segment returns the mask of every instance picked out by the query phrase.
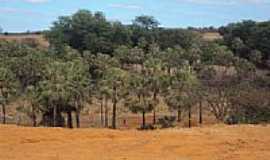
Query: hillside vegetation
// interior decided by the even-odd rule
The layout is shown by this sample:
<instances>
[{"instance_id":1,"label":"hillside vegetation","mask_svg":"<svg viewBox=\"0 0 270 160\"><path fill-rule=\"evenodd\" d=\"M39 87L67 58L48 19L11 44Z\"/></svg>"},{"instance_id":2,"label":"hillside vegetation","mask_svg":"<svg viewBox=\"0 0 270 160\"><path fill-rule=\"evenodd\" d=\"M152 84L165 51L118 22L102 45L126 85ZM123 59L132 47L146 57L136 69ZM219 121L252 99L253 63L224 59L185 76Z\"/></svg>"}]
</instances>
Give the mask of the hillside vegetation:
<instances>
[{"instance_id":1,"label":"hillside vegetation","mask_svg":"<svg viewBox=\"0 0 270 160\"><path fill-rule=\"evenodd\" d=\"M141 124L135 127L141 130L163 128L172 128L184 122L189 129L195 124L203 125L208 117L215 117L215 122L230 124L251 124L270 123L270 81L268 63L268 40L270 36L267 30L269 23L245 22L220 28L220 32L224 35L224 39L220 38L213 40L203 38L200 32L191 29L167 28L159 27L159 22L152 16L137 16L131 25L124 25L119 22L109 22L101 12L93 13L87 10L81 10L70 16L59 17L48 31L44 33L50 45L43 47L29 39L19 42L6 40L0 41L0 91L1 119L4 124L12 118L20 126L21 115L28 117L34 127L38 126L80 128L85 115L95 108L95 114L100 116L100 127L118 129L119 125L119 115L127 115L136 114L141 117ZM242 28L256 29L256 34L251 31L242 33ZM9 113L11 106L16 107L15 112L10 119ZM128 126L128 119L123 119L121 124ZM260 35L264 38L258 43L255 38ZM252 28L248 28L247 24L251 24ZM240 43L232 43L235 39Z\"/></svg>"}]
</instances>

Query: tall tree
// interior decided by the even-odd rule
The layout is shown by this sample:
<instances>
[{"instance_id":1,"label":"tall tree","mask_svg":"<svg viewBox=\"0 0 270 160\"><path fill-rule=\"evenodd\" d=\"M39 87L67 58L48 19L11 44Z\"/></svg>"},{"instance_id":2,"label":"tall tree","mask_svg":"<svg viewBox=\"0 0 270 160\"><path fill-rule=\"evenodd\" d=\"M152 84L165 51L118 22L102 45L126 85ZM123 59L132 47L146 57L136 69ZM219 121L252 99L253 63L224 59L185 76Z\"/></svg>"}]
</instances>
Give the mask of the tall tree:
<instances>
[{"instance_id":1,"label":"tall tree","mask_svg":"<svg viewBox=\"0 0 270 160\"><path fill-rule=\"evenodd\" d=\"M142 129L146 129L146 121L145 114L152 111L154 106L156 102L153 100L152 95L150 89L150 82L148 77L144 70L143 73L135 73L130 76L129 85L129 89L131 92L130 91L127 99L126 97L125 105L129 107L130 110L134 113L142 113L142 123L141 127Z\"/></svg>"},{"instance_id":2,"label":"tall tree","mask_svg":"<svg viewBox=\"0 0 270 160\"><path fill-rule=\"evenodd\" d=\"M2 114L3 112L2 123L5 124L6 122L6 107L7 105L11 100L17 92L18 84L16 79L13 73L7 68L3 68L5 67L0 66L0 103L2 107Z\"/></svg>"},{"instance_id":3,"label":"tall tree","mask_svg":"<svg viewBox=\"0 0 270 160\"><path fill-rule=\"evenodd\" d=\"M112 128L115 129L117 128L117 105L118 103L123 97L126 93L125 92L126 81L128 77L128 73L122 69L113 67L114 68L109 68L105 71L104 76L104 82L108 87L109 93L111 94L113 106L112 111Z\"/></svg>"}]
</instances>

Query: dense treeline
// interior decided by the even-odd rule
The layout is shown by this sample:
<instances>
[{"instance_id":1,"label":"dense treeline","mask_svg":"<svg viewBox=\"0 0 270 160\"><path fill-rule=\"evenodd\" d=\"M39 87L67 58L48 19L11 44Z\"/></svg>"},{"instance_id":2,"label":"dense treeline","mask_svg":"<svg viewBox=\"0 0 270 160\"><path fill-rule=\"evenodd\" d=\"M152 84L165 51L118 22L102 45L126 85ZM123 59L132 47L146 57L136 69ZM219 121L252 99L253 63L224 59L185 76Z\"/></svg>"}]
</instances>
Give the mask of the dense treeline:
<instances>
[{"instance_id":1,"label":"dense treeline","mask_svg":"<svg viewBox=\"0 0 270 160\"><path fill-rule=\"evenodd\" d=\"M90 11L85 10L81 10L71 16L61 17L56 21L51 29L47 34L48 39L52 45L58 48L64 44L66 44L82 52L86 50L90 51L94 54L98 53L98 52L111 55L112 53L118 46L123 45L130 47L134 47L139 46L145 50L147 50L150 44L155 43L159 44L162 49L171 48L177 45L181 46L183 48L187 48L192 45L198 37L194 32L181 29L166 29L158 27L159 23L154 17L148 16L140 16L135 18L132 25L124 25L119 22L108 22L102 12L91 13Z\"/></svg>"},{"instance_id":2,"label":"dense treeline","mask_svg":"<svg viewBox=\"0 0 270 160\"><path fill-rule=\"evenodd\" d=\"M260 61L250 61L234 54L235 52L225 45L219 42L206 42L196 33L190 30L157 28L159 24L152 16L140 16L135 19L133 25L127 26L123 25L119 22L108 22L101 12L93 13L82 9L70 17L60 17L46 34L50 44L50 48L46 49L26 43L20 43L0 41L0 102L2 109L2 120L5 124L6 108L10 103L22 98L28 105L17 106L17 110L27 114L32 121L34 126L40 125L49 126L62 126L73 127L73 117L71 113L75 113L76 126L80 128L80 114L86 105L96 100L101 101L101 117L103 126L117 128L117 116L120 107L142 115L142 129L152 127L159 123L162 127L170 127L175 120L181 122L183 111L188 113L189 124L191 128L191 121L192 111L199 110L199 123L203 123L203 110L208 110L219 122L236 123L257 123L270 121L270 78L264 73L259 72L253 62L260 63ZM169 109L177 113L177 117L156 118L156 108L161 102L165 102ZM147 125L145 119L147 113L153 113L152 126ZM112 114L111 125L109 122L108 108L112 108ZM37 117L41 117L40 122Z\"/></svg>"},{"instance_id":3,"label":"dense treeline","mask_svg":"<svg viewBox=\"0 0 270 160\"><path fill-rule=\"evenodd\" d=\"M240 23L232 23L225 27L220 27L219 31L224 37L224 41L227 46L237 55L241 57L245 58L255 63L264 65L264 67L270 67L270 21L264 22L257 22L249 20L248 21L244 21Z\"/></svg>"}]
</instances>

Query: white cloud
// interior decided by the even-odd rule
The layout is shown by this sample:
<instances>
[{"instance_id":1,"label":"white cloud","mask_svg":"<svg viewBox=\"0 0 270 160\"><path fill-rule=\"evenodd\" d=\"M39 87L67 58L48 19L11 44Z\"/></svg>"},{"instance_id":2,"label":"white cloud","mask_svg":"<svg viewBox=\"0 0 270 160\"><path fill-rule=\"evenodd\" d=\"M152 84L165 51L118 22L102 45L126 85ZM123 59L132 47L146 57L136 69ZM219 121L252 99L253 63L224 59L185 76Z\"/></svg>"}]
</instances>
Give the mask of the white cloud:
<instances>
[{"instance_id":1,"label":"white cloud","mask_svg":"<svg viewBox=\"0 0 270 160\"><path fill-rule=\"evenodd\" d=\"M138 5L132 4L127 4L120 3L116 4L110 4L109 7L115 8L130 9L143 9L143 7Z\"/></svg>"},{"instance_id":2,"label":"white cloud","mask_svg":"<svg viewBox=\"0 0 270 160\"><path fill-rule=\"evenodd\" d=\"M17 1L22 1L28 3L36 4L41 3L46 3L50 1L51 0L0 0L0 2L4 2Z\"/></svg>"},{"instance_id":3,"label":"white cloud","mask_svg":"<svg viewBox=\"0 0 270 160\"><path fill-rule=\"evenodd\" d=\"M45 3L49 1L50 0L24 0L25 2L34 3Z\"/></svg>"},{"instance_id":4,"label":"white cloud","mask_svg":"<svg viewBox=\"0 0 270 160\"><path fill-rule=\"evenodd\" d=\"M176 0L179 2L186 2L199 4L206 5L231 5L244 4L248 4L261 5L270 4L270 0Z\"/></svg>"},{"instance_id":5,"label":"white cloud","mask_svg":"<svg viewBox=\"0 0 270 160\"><path fill-rule=\"evenodd\" d=\"M46 16L46 15L40 12L37 12L29 10L23 9L14 8L10 8L4 7L6 8L0 8L0 13L3 14L21 14L29 16L38 16L38 17L42 16Z\"/></svg>"}]
</instances>

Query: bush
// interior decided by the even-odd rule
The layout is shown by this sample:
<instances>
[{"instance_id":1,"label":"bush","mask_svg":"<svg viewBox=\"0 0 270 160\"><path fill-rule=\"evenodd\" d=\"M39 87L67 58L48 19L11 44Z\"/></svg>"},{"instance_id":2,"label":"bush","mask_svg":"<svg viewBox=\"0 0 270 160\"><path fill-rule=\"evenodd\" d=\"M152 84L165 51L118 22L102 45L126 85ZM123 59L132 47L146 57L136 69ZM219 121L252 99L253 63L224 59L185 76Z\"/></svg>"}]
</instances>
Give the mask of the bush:
<instances>
[{"instance_id":1,"label":"bush","mask_svg":"<svg viewBox=\"0 0 270 160\"><path fill-rule=\"evenodd\" d=\"M151 124L146 124L144 127L143 125L138 129L141 130L153 130L157 128L153 125Z\"/></svg>"},{"instance_id":2,"label":"bush","mask_svg":"<svg viewBox=\"0 0 270 160\"><path fill-rule=\"evenodd\" d=\"M241 110L237 112L235 112L229 115L230 116L226 119L226 123L231 125L235 124L244 123L251 124L268 123L270 122L270 109L269 107L255 106L244 106L246 107L241 107Z\"/></svg>"},{"instance_id":3,"label":"bush","mask_svg":"<svg viewBox=\"0 0 270 160\"><path fill-rule=\"evenodd\" d=\"M175 125L176 117L174 116L165 116L163 117L158 119L158 124L161 125L161 128L168 128L176 126Z\"/></svg>"}]
</instances>

